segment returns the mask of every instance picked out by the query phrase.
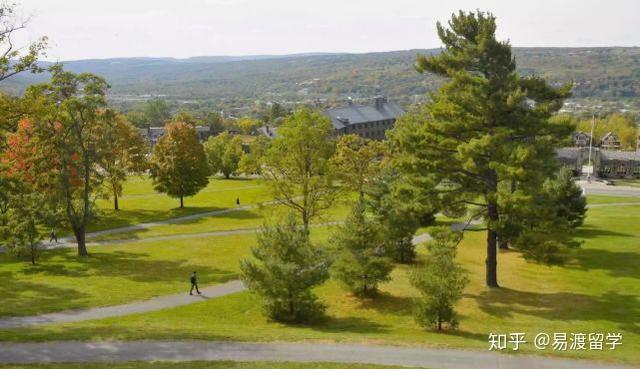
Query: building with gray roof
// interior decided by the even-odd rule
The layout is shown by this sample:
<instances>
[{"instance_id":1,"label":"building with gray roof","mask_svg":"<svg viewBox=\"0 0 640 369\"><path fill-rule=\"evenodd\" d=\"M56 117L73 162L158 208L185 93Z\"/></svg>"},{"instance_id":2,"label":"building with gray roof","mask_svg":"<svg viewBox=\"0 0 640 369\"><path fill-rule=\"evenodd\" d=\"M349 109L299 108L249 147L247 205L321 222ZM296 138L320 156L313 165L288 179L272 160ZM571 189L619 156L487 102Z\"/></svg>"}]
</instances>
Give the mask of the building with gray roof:
<instances>
[{"instance_id":1,"label":"building with gray roof","mask_svg":"<svg viewBox=\"0 0 640 369\"><path fill-rule=\"evenodd\" d=\"M333 125L334 131L337 135L348 134L357 134L365 138L381 140L386 137L386 131L394 127L395 121L405 112L394 102L390 101L385 97L376 97L370 105L354 104L350 99L346 106L329 109L324 111L324 114L331 119Z\"/></svg>"}]
</instances>

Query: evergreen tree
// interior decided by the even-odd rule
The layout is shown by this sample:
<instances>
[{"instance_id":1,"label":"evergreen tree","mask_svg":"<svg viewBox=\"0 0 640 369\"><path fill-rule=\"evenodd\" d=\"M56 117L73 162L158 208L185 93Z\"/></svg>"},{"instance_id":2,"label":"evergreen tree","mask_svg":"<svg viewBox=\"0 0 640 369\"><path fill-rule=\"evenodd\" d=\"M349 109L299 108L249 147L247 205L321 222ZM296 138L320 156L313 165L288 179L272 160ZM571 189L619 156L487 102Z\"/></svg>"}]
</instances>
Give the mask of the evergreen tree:
<instances>
[{"instance_id":1,"label":"evergreen tree","mask_svg":"<svg viewBox=\"0 0 640 369\"><path fill-rule=\"evenodd\" d=\"M557 209L557 215L561 218L566 219L571 228L576 228L582 225L586 216L587 208L587 201L581 188L577 185L573 179L571 170L567 168L562 168L553 180L548 180L545 184L545 189L555 201Z\"/></svg>"},{"instance_id":2,"label":"evergreen tree","mask_svg":"<svg viewBox=\"0 0 640 369\"><path fill-rule=\"evenodd\" d=\"M296 221L294 216L290 216L286 223L264 228L258 236L258 245L252 249L252 254L255 260L246 259L241 262L242 280L249 289L261 297L265 313L274 320L285 322L299 322L313 320L322 315L324 307L312 292L313 288L325 282L329 277L329 267L327 258L322 249L311 244L305 231Z\"/></svg>"},{"instance_id":3,"label":"evergreen tree","mask_svg":"<svg viewBox=\"0 0 640 369\"><path fill-rule=\"evenodd\" d=\"M195 195L208 184L208 175L209 171L204 150L202 144L198 141L198 137L194 127L186 123L170 123L165 126L165 135L160 138L154 147L151 159L151 176L153 180L155 190L173 197L180 197L180 208L184 208L184 197Z\"/></svg>"},{"instance_id":4,"label":"evergreen tree","mask_svg":"<svg viewBox=\"0 0 640 369\"><path fill-rule=\"evenodd\" d=\"M428 72L448 79L419 111L407 114L397 122L395 130L390 133L395 166L420 195L417 199L443 211L458 209L462 206L475 206L478 215L487 220L486 285L498 288L497 265L497 241L502 204L514 198L532 196L527 191L540 188L557 168L554 148L570 134L574 127L551 122L549 118L560 109L572 86L554 88L538 77L519 77L509 43L497 41L495 37L496 23L493 15L478 11L470 13L461 12L452 16L447 28L438 23L438 34L444 45L443 51L437 55L418 57L416 66L419 72ZM510 184L514 181L519 185L513 193Z\"/></svg>"},{"instance_id":5,"label":"evergreen tree","mask_svg":"<svg viewBox=\"0 0 640 369\"><path fill-rule=\"evenodd\" d=\"M359 296L365 296L376 292L379 283L390 280L390 273L393 267L391 261L387 256L383 236L376 223L366 217L364 202L358 201L343 225L339 226L332 238L332 243L336 251L336 258L332 267L335 278L343 282L351 292Z\"/></svg>"},{"instance_id":6,"label":"evergreen tree","mask_svg":"<svg viewBox=\"0 0 640 369\"><path fill-rule=\"evenodd\" d=\"M461 297L468 280L463 269L455 260L457 245L461 236L445 228L435 228L431 232L434 239L427 244L429 253L426 265L413 271L410 276L410 283L420 291L420 297L416 300L414 316L417 323L424 327L431 326L441 331L444 323L452 328L456 328L458 324L457 315L454 309L454 305Z\"/></svg>"},{"instance_id":7,"label":"evergreen tree","mask_svg":"<svg viewBox=\"0 0 640 369\"><path fill-rule=\"evenodd\" d=\"M541 188L529 189L525 191L531 196L512 197L502 202L502 210L503 216L499 224L499 231L502 240L509 243L523 252L524 259L547 264L562 264L570 254L570 250L578 247L580 243L574 240L575 228L582 224L586 213L586 200L582 195L582 191L572 179L570 170L563 169L553 177L547 179Z\"/></svg>"},{"instance_id":8,"label":"evergreen tree","mask_svg":"<svg viewBox=\"0 0 640 369\"><path fill-rule=\"evenodd\" d=\"M371 209L382 235L387 253L395 261L401 263L408 263L413 261L416 255L413 237L420 225L420 220L415 208L412 206L412 202L403 201L394 190L394 184L399 181L398 176L389 169L391 168L385 168L371 183L368 187L367 194L367 206Z\"/></svg>"}]
</instances>

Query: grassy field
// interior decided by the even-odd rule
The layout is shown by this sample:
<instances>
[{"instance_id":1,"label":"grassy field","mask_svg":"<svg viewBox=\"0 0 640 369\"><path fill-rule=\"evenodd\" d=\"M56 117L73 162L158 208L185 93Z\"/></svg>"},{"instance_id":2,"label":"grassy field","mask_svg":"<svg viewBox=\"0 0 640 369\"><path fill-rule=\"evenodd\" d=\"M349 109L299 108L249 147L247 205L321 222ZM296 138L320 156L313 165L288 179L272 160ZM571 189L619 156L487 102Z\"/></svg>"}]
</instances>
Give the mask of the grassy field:
<instances>
[{"instance_id":1,"label":"grassy field","mask_svg":"<svg viewBox=\"0 0 640 369\"><path fill-rule=\"evenodd\" d=\"M611 181L617 186L625 186L636 187L640 187L640 179L615 179Z\"/></svg>"},{"instance_id":2,"label":"grassy field","mask_svg":"<svg viewBox=\"0 0 640 369\"><path fill-rule=\"evenodd\" d=\"M318 294L328 306L326 321L312 326L284 325L268 321L261 314L259 303L255 297L245 292L191 305L149 313L95 321L0 332L1 339L16 341L34 341L64 339L206 339L260 341L335 341L459 347L487 350L487 333L525 332L529 341L538 333L623 333L623 345L616 350L567 352L537 351L531 343L522 346L522 352L540 354L557 355L640 364L640 326L638 320L640 313L640 256L638 223L640 219L640 206L627 206L623 212L614 207L590 208L587 222L578 235L585 242L571 262L563 267L548 267L525 262L516 251L501 252L499 256L499 279L502 289L490 290L484 287L484 232L469 231L460 247L459 259L468 271L471 281L458 308L461 315L460 330L447 333L437 333L420 328L414 323L411 312L411 303L415 293L407 278L411 266L400 266L393 272L393 281L382 286L381 293L376 299L359 300L349 295L335 281L318 288Z\"/></svg>"},{"instance_id":3,"label":"grassy field","mask_svg":"<svg viewBox=\"0 0 640 369\"><path fill-rule=\"evenodd\" d=\"M193 234L231 230L260 228L264 225L266 219L276 219L283 216L289 209L283 206L269 205L261 205L251 209L233 211L222 214L204 217L187 221L175 222L150 228L91 237L89 241L130 240L141 239L182 234ZM324 213L313 221L314 225L343 219L350 208L343 202L338 202L335 206Z\"/></svg>"},{"instance_id":4,"label":"grassy field","mask_svg":"<svg viewBox=\"0 0 640 369\"><path fill-rule=\"evenodd\" d=\"M251 179L233 179L229 180L212 177L207 187L201 190L196 196L185 198L185 208L179 209L179 199L172 198L166 195L157 193L153 190L151 180L145 176L136 176L128 178L124 186L123 196L119 199L120 211L113 210L112 199L102 199L97 202L100 212L100 216L97 221L90 225L89 230L93 231L118 227L152 221L162 220L175 217L210 211L235 207L236 198L240 198L242 205L254 204L269 200L269 196L262 182Z\"/></svg>"},{"instance_id":5,"label":"grassy field","mask_svg":"<svg viewBox=\"0 0 640 369\"><path fill-rule=\"evenodd\" d=\"M621 203L640 202L640 197L623 197L617 196L595 195L587 195L588 204L606 204Z\"/></svg>"},{"instance_id":6,"label":"grassy field","mask_svg":"<svg viewBox=\"0 0 640 369\"><path fill-rule=\"evenodd\" d=\"M188 290L188 279L191 272L197 269L201 286L213 285L238 278L239 260L247 256L251 246L255 244L255 234L240 234L224 236L164 241L159 241L91 247L89 258L78 258L74 249L69 248L44 251L38 264L33 266L8 254L0 254L0 295L2 299L0 306L0 316L30 315L63 310L120 304L134 300L142 300L155 296L170 294ZM327 228L314 228L311 235L315 239L325 239L328 234Z\"/></svg>"},{"instance_id":7,"label":"grassy field","mask_svg":"<svg viewBox=\"0 0 640 369\"><path fill-rule=\"evenodd\" d=\"M269 362L233 362L229 361L207 362L200 361L198 362L140 362L118 363L76 363L64 364L60 363L48 364L8 365L0 365L0 369L399 369L402 367L392 366L382 366L366 364L313 363Z\"/></svg>"}]
</instances>

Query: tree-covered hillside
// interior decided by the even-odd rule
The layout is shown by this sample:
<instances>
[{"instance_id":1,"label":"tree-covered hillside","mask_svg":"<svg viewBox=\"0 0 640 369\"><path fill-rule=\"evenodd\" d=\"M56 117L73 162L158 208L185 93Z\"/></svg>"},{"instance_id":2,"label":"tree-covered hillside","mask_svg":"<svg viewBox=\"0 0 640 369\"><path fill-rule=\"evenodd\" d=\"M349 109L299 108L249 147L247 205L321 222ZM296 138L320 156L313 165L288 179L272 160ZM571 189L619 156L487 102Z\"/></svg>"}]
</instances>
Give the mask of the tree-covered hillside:
<instances>
[{"instance_id":1,"label":"tree-covered hillside","mask_svg":"<svg viewBox=\"0 0 640 369\"><path fill-rule=\"evenodd\" d=\"M88 71L104 76L111 84L112 99L119 101L143 98L147 95L165 96L169 99L225 102L230 106L243 106L257 100L287 102L312 101L318 99L330 101L350 96L356 99L382 94L390 96L404 104L420 101L442 81L433 76L417 74L413 67L417 54L436 54L439 50L408 50L401 51L360 54L304 54L284 56L230 57L202 57L186 59L156 58L133 58L77 61L64 62L66 69L76 72ZM539 74L553 83L575 82L574 97L603 101L612 100L637 100L640 96L640 48L514 48L518 66L522 74ZM17 94L29 83L47 78L47 75L22 75L10 81L3 82L2 89Z\"/></svg>"}]
</instances>

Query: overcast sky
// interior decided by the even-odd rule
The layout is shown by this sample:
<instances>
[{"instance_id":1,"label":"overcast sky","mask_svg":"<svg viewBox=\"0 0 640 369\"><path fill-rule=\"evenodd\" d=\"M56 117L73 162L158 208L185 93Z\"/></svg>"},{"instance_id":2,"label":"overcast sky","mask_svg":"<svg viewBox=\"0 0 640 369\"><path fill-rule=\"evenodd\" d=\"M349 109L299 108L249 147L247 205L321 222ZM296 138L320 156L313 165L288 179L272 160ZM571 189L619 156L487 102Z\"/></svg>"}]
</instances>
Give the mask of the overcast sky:
<instances>
[{"instance_id":1,"label":"overcast sky","mask_svg":"<svg viewBox=\"0 0 640 369\"><path fill-rule=\"evenodd\" d=\"M145 56L185 57L207 55L279 54L309 52L364 52L436 47L440 45L435 33L435 21L446 21L455 10L491 10L498 18L499 38L510 39L514 46L640 46L640 0L534 0L526 1L504 0L438 0L179 0L18 0L24 14L32 16L29 28L18 37L23 42L44 34L48 36L51 44L47 59L52 60Z\"/></svg>"}]
</instances>

